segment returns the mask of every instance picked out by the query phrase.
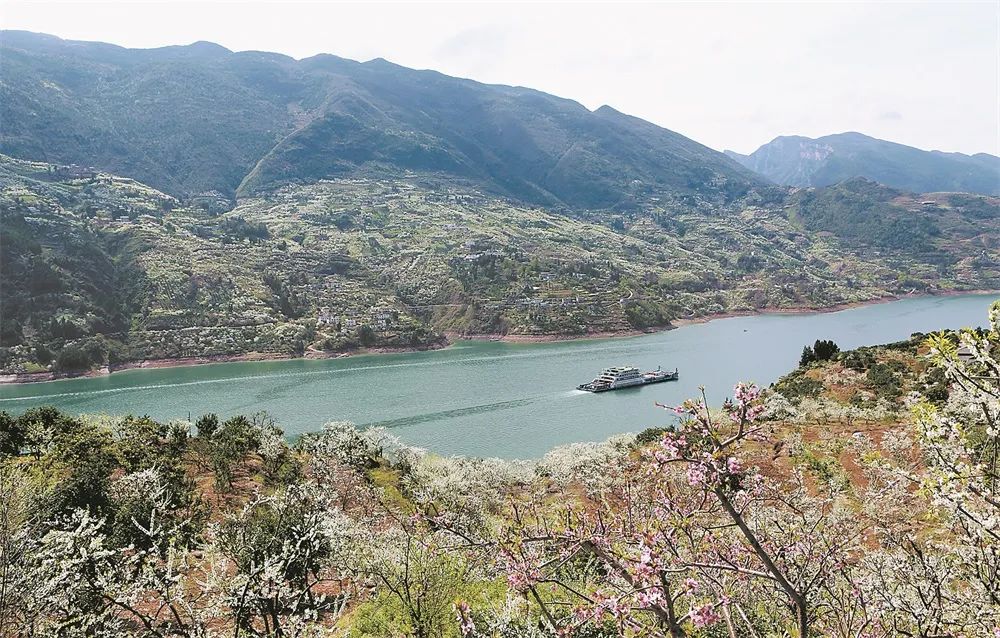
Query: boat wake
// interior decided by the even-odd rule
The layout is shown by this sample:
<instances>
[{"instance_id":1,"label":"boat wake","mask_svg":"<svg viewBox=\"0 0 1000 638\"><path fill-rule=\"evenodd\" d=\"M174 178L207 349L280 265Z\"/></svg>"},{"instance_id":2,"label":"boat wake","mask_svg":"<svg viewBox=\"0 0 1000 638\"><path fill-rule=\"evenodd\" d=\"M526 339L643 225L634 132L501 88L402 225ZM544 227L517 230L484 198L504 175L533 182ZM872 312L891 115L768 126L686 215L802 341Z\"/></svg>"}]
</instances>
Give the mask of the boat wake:
<instances>
[{"instance_id":1,"label":"boat wake","mask_svg":"<svg viewBox=\"0 0 1000 638\"><path fill-rule=\"evenodd\" d=\"M539 397L521 399L484 404L416 415L395 419L366 423L363 427L384 427L388 429L454 418L515 408L535 402Z\"/></svg>"}]
</instances>

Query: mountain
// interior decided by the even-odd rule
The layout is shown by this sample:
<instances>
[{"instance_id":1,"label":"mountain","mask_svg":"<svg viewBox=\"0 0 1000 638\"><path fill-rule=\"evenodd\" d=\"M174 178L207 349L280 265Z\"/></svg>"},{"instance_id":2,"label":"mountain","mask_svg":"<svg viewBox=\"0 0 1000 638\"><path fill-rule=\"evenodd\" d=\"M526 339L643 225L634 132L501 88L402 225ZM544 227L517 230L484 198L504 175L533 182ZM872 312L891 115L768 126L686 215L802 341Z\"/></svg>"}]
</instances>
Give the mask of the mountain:
<instances>
[{"instance_id":1,"label":"mountain","mask_svg":"<svg viewBox=\"0 0 1000 638\"><path fill-rule=\"evenodd\" d=\"M910 192L963 192L1000 195L1000 158L984 153L973 155L927 151L866 136L859 133L850 132L813 139L797 136L781 136L762 146L750 155L743 155L727 150L726 155L775 183L792 186L827 186L855 177L863 177Z\"/></svg>"},{"instance_id":2,"label":"mountain","mask_svg":"<svg viewBox=\"0 0 1000 638\"><path fill-rule=\"evenodd\" d=\"M219 196L229 201L284 185L352 175L389 176L418 172L460 178L475 187L525 202L578 209L628 207L652 194L690 204L731 201L766 183L731 159L681 135L604 107L592 112L576 102L526 88L491 85L398 66L381 59L361 63L324 54L300 61L270 52L233 52L211 43L138 50L17 31L0 31L0 118L0 152L25 159L86 166L136 179L176 197Z\"/></svg>"}]
</instances>

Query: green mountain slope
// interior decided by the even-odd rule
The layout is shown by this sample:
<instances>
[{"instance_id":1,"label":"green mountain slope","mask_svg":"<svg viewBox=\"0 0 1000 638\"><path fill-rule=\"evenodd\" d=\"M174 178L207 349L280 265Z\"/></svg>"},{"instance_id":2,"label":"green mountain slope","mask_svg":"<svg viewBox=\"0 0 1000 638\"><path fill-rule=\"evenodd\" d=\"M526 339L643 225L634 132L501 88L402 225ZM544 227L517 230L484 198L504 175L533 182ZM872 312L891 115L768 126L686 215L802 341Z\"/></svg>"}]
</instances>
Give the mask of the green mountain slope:
<instances>
[{"instance_id":1,"label":"green mountain slope","mask_svg":"<svg viewBox=\"0 0 1000 638\"><path fill-rule=\"evenodd\" d=\"M234 53L211 43L135 51L100 43L76 42L25 32L0 32L0 117L0 152L27 159L90 166L140 180L179 198L218 191L223 197L248 196L285 184L361 173L371 176L408 170L457 177L477 188L531 203L582 208L627 207L652 194L684 201L728 201L764 184L759 178L725 156L680 135L605 107L593 113L575 102L524 88L487 85L427 71L415 71L380 60L361 63L325 55L298 61L280 55L255 52Z\"/></svg>"},{"instance_id":2,"label":"green mountain slope","mask_svg":"<svg viewBox=\"0 0 1000 638\"><path fill-rule=\"evenodd\" d=\"M854 177L863 177L911 192L967 192L1000 196L1000 158L983 153L970 156L959 153L945 153L937 151L925 151L851 132L813 139L799 136L781 136L747 156L726 150L727 155L750 169L779 184L794 186L823 186L835 184Z\"/></svg>"},{"instance_id":3,"label":"green mountain slope","mask_svg":"<svg viewBox=\"0 0 1000 638\"><path fill-rule=\"evenodd\" d=\"M257 353L304 355L369 347L426 347L441 343L443 333L561 335L628 331L668 325L671 321L723 312L821 307L913 292L1000 287L1000 200L978 196L937 195L934 207L869 182L797 193L791 200L748 198L728 210L676 208L650 199L641 210L567 215L551 209L520 205L431 172L395 178L353 177L290 185L242 201L234 210L219 214L186 204L133 180L0 156L0 237L4 238L0 277L0 371L67 370L135 360ZM853 214L866 210L888 222L893 232L851 234L835 225L858 223ZM920 247L891 239L904 233L922 238Z\"/></svg>"}]
</instances>

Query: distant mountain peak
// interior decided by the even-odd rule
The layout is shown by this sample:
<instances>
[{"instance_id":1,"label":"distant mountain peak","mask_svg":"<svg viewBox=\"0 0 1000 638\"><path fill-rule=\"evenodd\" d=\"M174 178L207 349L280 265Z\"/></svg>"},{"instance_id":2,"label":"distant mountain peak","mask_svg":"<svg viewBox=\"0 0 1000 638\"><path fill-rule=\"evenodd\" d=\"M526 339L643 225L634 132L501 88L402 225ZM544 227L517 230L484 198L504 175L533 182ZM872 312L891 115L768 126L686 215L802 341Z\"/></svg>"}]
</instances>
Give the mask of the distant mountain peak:
<instances>
[{"instance_id":1,"label":"distant mountain peak","mask_svg":"<svg viewBox=\"0 0 1000 638\"><path fill-rule=\"evenodd\" d=\"M362 63L365 65L386 67L393 68L405 68L382 57L376 57Z\"/></svg>"},{"instance_id":2,"label":"distant mountain peak","mask_svg":"<svg viewBox=\"0 0 1000 638\"><path fill-rule=\"evenodd\" d=\"M747 156L727 151L728 156L750 169L777 183L796 187L832 185L858 176L911 192L966 192L1000 196L1000 158L984 153L973 155L927 151L871 137L859 132L851 131L814 138L795 136L779 136Z\"/></svg>"},{"instance_id":3,"label":"distant mountain peak","mask_svg":"<svg viewBox=\"0 0 1000 638\"><path fill-rule=\"evenodd\" d=\"M229 49L216 43L208 41L200 40L187 45L189 49L202 52L219 53L228 54L233 52Z\"/></svg>"}]
</instances>

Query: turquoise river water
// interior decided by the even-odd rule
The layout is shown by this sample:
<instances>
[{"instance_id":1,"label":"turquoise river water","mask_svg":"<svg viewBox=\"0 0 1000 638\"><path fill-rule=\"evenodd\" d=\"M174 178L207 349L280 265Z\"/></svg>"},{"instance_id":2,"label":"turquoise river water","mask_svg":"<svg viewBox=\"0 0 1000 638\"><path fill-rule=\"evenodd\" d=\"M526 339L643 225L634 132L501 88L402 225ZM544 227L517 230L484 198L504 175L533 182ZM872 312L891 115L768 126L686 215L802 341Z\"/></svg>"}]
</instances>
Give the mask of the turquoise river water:
<instances>
[{"instance_id":1,"label":"turquoise river water","mask_svg":"<svg viewBox=\"0 0 1000 638\"><path fill-rule=\"evenodd\" d=\"M71 412L141 413L160 419L185 418L212 411L222 416L267 410L290 435L317 429L333 419L385 426L404 441L439 453L526 458L539 456L554 446L577 441L601 440L618 432L637 431L671 420L653 402L673 403L694 395L703 384L712 403L720 403L738 380L752 380L766 386L796 366L802 347L819 338L833 339L844 349L905 339L913 332L983 325L994 295L913 298L820 314L777 314L727 318L638 337L531 344L466 341L438 351L357 356L339 359L225 363L173 368L128 370L102 377L70 379L44 383L0 386L0 409L15 413L33 406L50 404ZM599 394L576 391L574 386L592 379L604 367L621 364L680 370L680 381Z\"/></svg>"}]
</instances>

